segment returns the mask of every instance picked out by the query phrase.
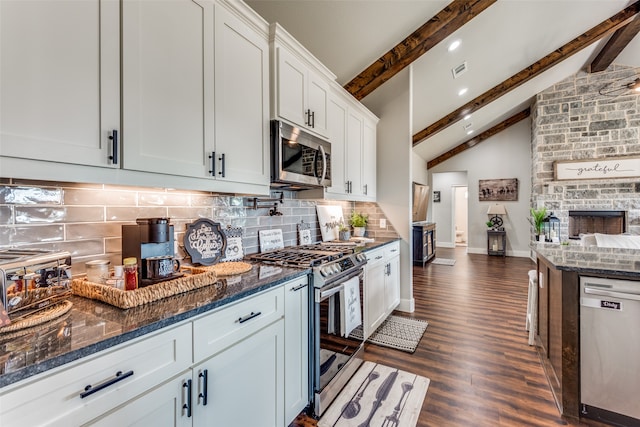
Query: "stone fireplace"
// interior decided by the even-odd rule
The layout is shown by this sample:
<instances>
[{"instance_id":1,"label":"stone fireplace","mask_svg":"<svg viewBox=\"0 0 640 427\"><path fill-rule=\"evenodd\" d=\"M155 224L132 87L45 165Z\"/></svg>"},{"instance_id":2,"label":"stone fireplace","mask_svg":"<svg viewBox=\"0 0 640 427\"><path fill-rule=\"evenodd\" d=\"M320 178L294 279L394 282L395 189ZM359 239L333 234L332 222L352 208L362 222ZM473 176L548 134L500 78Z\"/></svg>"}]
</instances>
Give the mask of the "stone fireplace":
<instances>
[{"instance_id":1,"label":"stone fireplace","mask_svg":"<svg viewBox=\"0 0 640 427\"><path fill-rule=\"evenodd\" d=\"M596 233L611 234L621 234L627 231L626 225L627 215L625 211L608 211L594 210L580 211L572 210L568 212L568 239L579 239L582 234Z\"/></svg>"},{"instance_id":2,"label":"stone fireplace","mask_svg":"<svg viewBox=\"0 0 640 427\"><path fill-rule=\"evenodd\" d=\"M592 74L581 72L555 84L537 95L532 108L532 187L531 204L535 207L545 207L560 219L560 240L564 241L588 230L617 234L621 233L640 234L640 177L590 180L556 180L554 173L555 161L562 161L633 157L640 157L640 95L629 93L614 98L600 95L598 91L605 85L623 78L630 78L639 74L637 69L613 64L606 71ZM606 215L601 212L619 212L615 215Z\"/></svg>"}]
</instances>

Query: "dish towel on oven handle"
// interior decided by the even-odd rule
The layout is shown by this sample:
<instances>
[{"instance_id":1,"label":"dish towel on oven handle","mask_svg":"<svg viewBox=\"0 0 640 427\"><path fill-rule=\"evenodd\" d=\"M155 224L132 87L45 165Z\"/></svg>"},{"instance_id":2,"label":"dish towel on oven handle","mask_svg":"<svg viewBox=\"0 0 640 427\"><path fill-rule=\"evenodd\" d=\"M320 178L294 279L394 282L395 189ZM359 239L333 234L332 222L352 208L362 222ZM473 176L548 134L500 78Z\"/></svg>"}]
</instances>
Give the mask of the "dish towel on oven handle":
<instances>
[{"instance_id":1,"label":"dish towel on oven handle","mask_svg":"<svg viewBox=\"0 0 640 427\"><path fill-rule=\"evenodd\" d=\"M343 337L348 337L351 332L358 326L362 325L362 318L360 298L360 277L353 277L345 282L343 288L340 292L341 312L341 333Z\"/></svg>"}]
</instances>

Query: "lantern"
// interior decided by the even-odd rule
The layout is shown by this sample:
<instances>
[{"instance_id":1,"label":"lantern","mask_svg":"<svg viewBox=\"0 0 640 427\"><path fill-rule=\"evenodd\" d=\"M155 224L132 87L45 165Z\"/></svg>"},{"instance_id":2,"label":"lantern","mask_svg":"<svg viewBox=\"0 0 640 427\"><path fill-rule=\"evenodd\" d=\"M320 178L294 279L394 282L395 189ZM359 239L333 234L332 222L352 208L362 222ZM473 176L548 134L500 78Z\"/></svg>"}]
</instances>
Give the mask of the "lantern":
<instances>
[{"instance_id":1,"label":"lantern","mask_svg":"<svg viewBox=\"0 0 640 427\"><path fill-rule=\"evenodd\" d=\"M560 230L560 221L551 211L550 214L544 219L543 224L543 233L545 236L545 241L558 243L560 239L559 240Z\"/></svg>"}]
</instances>

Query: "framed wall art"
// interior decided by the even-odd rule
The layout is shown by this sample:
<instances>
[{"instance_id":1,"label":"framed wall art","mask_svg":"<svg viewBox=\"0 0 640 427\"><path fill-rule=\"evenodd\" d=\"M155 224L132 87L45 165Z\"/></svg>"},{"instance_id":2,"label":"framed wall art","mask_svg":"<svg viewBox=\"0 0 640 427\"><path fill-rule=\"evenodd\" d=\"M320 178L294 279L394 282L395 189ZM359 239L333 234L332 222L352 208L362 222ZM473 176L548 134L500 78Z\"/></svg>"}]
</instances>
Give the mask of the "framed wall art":
<instances>
[{"instance_id":1,"label":"framed wall art","mask_svg":"<svg viewBox=\"0 0 640 427\"><path fill-rule=\"evenodd\" d=\"M518 178L512 178L510 179L499 179L479 180L479 201L518 201Z\"/></svg>"},{"instance_id":2,"label":"framed wall art","mask_svg":"<svg viewBox=\"0 0 640 427\"><path fill-rule=\"evenodd\" d=\"M558 161L554 163L555 177L556 180L570 180L603 179L640 177L640 157L628 157L624 158L615 158L569 161Z\"/></svg>"}]
</instances>

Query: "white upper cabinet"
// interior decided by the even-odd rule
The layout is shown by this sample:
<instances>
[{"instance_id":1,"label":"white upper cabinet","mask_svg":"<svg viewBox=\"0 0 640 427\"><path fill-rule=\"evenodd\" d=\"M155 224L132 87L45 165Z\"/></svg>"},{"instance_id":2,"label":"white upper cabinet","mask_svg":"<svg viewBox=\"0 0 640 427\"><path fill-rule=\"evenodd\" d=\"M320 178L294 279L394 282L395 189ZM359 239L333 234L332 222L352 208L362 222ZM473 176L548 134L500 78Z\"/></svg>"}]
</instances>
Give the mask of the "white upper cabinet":
<instances>
[{"instance_id":1,"label":"white upper cabinet","mask_svg":"<svg viewBox=\"0 0 640 427\"><path fill-rule=\"evenodd\" d=\"M363 146L362 142L364 121L364 117L356 110L350 109L348 114L347 127L347 173L348 193L360 197L363 193L362 175L363 157Z\"/></svg>"},{"instance_id":2,"label":"white upper cabinet","mask_svg":"<svg viewBox=\"0 0 640 427\"><path fill-rule=\"evenodd\" d=\"M377 154L376 156L377 144L376 140L377 136L376 126L377 124L377 120L367 119L365 118L363 125L363 165L362 169L363 189L363 195L371 200L376 200L376 188Z\"/></svg>"},{"instance_id":3,"label":"white upper cabinet","mask_svg":"<svg viewBox=\"0 0 640 427\"><path fill-rule=\"evenodd\" d=\"M343 200L376 201L376 127L378 119L342 88L336 86L332 91L329 101L328 118L329 137L332 147L332 186L325 191L325 197Z\"/></svg>"},{"instance_id":4,"label":"white upper cabinet","mask_svg":"<svg viewBox=\"0 0 640 427\"><path fill-rule=\"evenodd\" d=\"M273 110L273 115L321 136L327 138L329 133L328 126L328 115L330 83L335 81L335 76L282 28L277 24L272 24L271 37L273 41L272 50L272 63L274 67L272 88Z\"/></svg>"},{"instance_id":5,"label":"white upper cabinet","mask_svg":"<svg viewBox=\"0 0 640 427\"><path fill-rule=\"evenodd\" d=\"M346 172L347 167L346 160L346 143L347 145L346 125L348 110L347 102L336 96L332 96L329 100L328 117L329 139L331 143L331 172L332 186L326 189L326 194L347 194L348 187L347 183Z\"/></svg>"},{"instance_id":6,"label":"white upper cabinet","mask_svg":"<svg viewBox=\"0 0 640 427\"><path fill-rule=\"evenodd\" d=\"M200 177L205 176L209 166L208 155L214 151L214 114L213 110L214 58L213 36L214 6L211 1L182 0L178 1L159 1L127 0L122 3L122 54L123 164L126 169Z\"/></svg>"},{"instance_id":7,"label":"white upper cabinet","mask_svg":"<svg viewBox=\"0 0 640 427\"><path fill-rule=\"evenodd\" d=\"M120 129L119 34L119 3L115 1L86 0L82 1L3 1L0 5L0 156L4 156L108 167L114 167L111 134Z\"/></svg>"},{"instance_id":8,"label":"white upper cabinet","mask_svg":"<svg viewBox=\"0 0 640 427\"><path fill-rule=\"evenodd\" d=\"M270 179L269 160L270 156L269 97L269 60L268 25L256 19L250 19L252 12L248 7L241 16L233 10L223 6L222 2L215 6L215 130L216 178L239 182L268 185ZM245 4L237 2L234 7L239 7ZM224 155L223 165L221 159Z\"/></svg>"}]
</instances>

